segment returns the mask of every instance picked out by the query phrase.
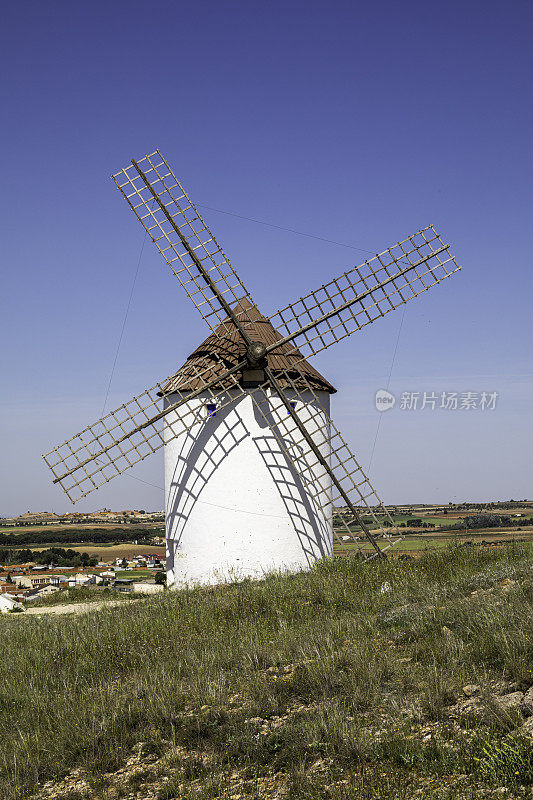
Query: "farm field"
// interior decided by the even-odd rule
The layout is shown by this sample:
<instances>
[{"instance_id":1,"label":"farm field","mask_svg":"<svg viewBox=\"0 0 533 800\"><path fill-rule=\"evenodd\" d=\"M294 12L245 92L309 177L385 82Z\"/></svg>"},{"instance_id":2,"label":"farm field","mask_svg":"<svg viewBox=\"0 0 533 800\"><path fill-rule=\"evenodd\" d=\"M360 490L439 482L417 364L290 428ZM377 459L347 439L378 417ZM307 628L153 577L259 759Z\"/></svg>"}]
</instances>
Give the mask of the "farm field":
<instances>
[{"instance_id":1,"label":"farm field","mask_svg":"<svg viewBox=\"0 0 533 800\"><path fill-rule=\"evenodd\" d=\"M508 542L528 542L533 541L533 526L529 526L519 530L515 528L499 528L477 529L466 534L459 532L427 532L414 534L409 531L405 531L405 538L394 545L390 552L393 556L408 553L416 554L428 549L442 548L454 543L461 544L468 542L478 546L493 546L497 543ZM343 543L348 553L352 552L357 549L357 545L348 541ZM335 554L340 556L344 555L343 547L335 540L334 547ZM362 549L366 550L371 548L370 544L361 543ZM341 529L338 534L344 534Z\"/></svg>"},{"instance_id":2,"label":"farm field","mask_svg":"<svg viewBox=\"0 0 533 800\"><path fill-rule=\"evenodd\" d=\"M165 547L156 545L136 545L132 543L108 544L70 544L60 543L59 546L71 549L80 553L85 552L92 557L98 557L103 561L111 561L117 558L121 558L143 553L156 554L165 559ZM41 551L55 545L53 543L35 546L31 545L31 549L35 551Z\"/></svg>"}]
</instances>

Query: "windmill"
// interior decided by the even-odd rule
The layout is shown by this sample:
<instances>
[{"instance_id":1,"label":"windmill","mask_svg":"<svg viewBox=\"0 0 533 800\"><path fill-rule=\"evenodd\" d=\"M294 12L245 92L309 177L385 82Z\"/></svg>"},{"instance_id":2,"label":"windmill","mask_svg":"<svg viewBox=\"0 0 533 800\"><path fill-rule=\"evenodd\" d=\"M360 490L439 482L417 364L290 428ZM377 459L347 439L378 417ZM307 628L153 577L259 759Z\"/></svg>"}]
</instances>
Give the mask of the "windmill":
<instances>
[{"instance_id":1,"label":"windmill","mask_svg":"<svg viewBox=\"0 0 533 800\"><path fill-rule=\"evenodd\" d=\"M210 583L247 576L258 577L271 570L302 568L333 552L334 534L343 548L356 546L362 557L384 557L387 549L401 538L389 514L329 415L332 386L307 360L437 284L460 269L433 226L425 228L267 317L263 316L205 222L158 150L116 173L113 180L210 329L210 334L179 369L43 456L58 483L73 503L164 447L168 585Z\"/></svg>"}]
</instances>

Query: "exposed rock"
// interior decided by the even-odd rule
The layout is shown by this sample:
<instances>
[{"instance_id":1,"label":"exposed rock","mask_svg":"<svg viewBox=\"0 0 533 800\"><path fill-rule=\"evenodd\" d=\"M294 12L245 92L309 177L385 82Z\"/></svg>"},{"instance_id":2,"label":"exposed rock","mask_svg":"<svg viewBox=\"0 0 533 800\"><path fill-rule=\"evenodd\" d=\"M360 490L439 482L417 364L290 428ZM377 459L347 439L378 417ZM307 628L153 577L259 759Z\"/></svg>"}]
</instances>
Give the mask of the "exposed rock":
<instances>
[{"instance_id":1,"label":"exposed rock","mask_svg":"<svg viewBox=\"0 0 533 800\"><path fill-rule=\"evenodd\" d=\"M476 684L467 684L462 688L463 694L467 697L472 697L480 694L481 690L480 686Z\"/></svg>"},{"instance_id":2,"label":"exposed rock","mask_svg":"<svg viewBox=\"0 0 533 800\"><path fill-rule=\"evenodd\" d=\"M497 706L502 710L506 712L519 711L524 696L522 692L516 691L500 697L495 697L494 700Z\"/></svg>"},{"instance_id":3,"label":"exposed rock","mask_svg":"<svg viewBox=\"0 0 533 800\"><path fill-rule=\"evenodd\" d=\"M520 707L520 711L524 717L528 717L533 716L533 687L530 687L524 695Z\"/></svg>"},{"instance_id":4,"label":"exposed rock","mask_svg":"<svg viewBox=\"0 0 533 800\"><path fill-rule=\"evenodd\" d=\"M521 735L533 742L533 716L530 716L522 726L517 729L516 733Z\"/></svg>"},{"instance_id":5,"label":"exposed rock","mask_svg":"<svg viewBox=\"0 0 533 800\"><path fill-rule=\"evenodd\" d=\"M478 722L484 720L486 716L486 710L485 706L479 697L475 696L470 697L461 698L452 706L448 709L450 717L458 719L464 718Z\"/></svg>"}]
</instances>

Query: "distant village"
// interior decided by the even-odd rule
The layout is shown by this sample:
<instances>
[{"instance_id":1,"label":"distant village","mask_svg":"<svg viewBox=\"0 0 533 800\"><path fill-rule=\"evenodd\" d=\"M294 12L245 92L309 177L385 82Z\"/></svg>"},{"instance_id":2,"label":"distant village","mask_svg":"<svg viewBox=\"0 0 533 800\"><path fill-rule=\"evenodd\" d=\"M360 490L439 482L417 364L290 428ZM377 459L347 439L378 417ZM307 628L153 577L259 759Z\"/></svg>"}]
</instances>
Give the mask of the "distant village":
<instances>
[{"instance_id":1,"label":"distant village","mask_svg":"<svg viewBox=\"0 0 533 800\"><path fill-rule=\"evenodd\" d=\"M52 511L33 512L29 511L17 517L0 517L0 526L17 526L59 524L117 523L122 524L144 522L163 522L165 518L164 511L147 512L143 510L133 510L113 511L105 508L95 512L57 514Z\"/></svg>"},{"instance_id":2,"label":"distant village","mask_svg":"<svg viewBox=\"0 0 533 800\"><path fill-rule=\"evenodd\" d=\"M78 563L73 566L53 562L43 564L31 560L21 563L0 563L0 612L22 611L26 606L56 593L67 590L85 588L97 591L108 588L124 592L150 594L163 590L165 581L165 569L164 556L147 551L134 553L108 560L87 559L88 563ZM148 512L141 510L112 511L107 508L94 512L57 514L53 511L27 512L17 517L0 518L1 528L51 525L68 525L115 524L156 523L164 521L164 511ZM155 545L165 545L165 537L153 535L150 541ZM73 551L66 551L59 548L50 548L47 553L57 550L58 555L57 562L65 561L60 556Z\"/></svg>"},{"instance_id":3,"label":"distant village","mask_svg":"<svg viewBox=\"0 0 533 800\"><path fill-rule=\"evenodd\" d=\"M45 598L51 594L65 590L85 587L96 589L112 588L116 590L146 594L151 594L162 590L165 582L164 575L164 560L161 556L152 554L136 554L131 557L118 558L111 562L98 562L93 568L64 567L45 566L33 563L0 565L0 612L22 610L25 604ZM147 579L129 578L123 574L139 570L152 570L154 574Z\"/></svg>"}]
</instances>

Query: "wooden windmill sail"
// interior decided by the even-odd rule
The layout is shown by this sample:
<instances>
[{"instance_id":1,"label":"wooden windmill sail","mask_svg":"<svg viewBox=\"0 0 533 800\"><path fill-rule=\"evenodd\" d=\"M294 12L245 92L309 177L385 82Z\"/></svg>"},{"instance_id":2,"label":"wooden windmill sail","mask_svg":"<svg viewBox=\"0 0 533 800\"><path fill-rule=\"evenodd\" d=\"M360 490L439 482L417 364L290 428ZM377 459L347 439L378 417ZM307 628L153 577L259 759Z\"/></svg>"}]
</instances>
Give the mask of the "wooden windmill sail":
<instances>
[{"instance_id":1,"label":"wooden windmill sail","mask_svg":"<svg viewBox=\"0 0 533 800\"><path fill-rule=\"evenodd\" d=\"M207 425L206 404L215 407L218 415L234 406L245 393L306 490L309 502L331 527L332 507L343 511L335 519L345 534L354 538L364 555L381 556L400 537L389 515L322 403L319 396L334 389L307 360L444 280L460 268L433 226L426 227L268 317L264 317L159 150L125 167L112 178L212 332L182 367L43 456L58 482L74 503L162 447ZM318 442L328 441L327 452Z\"/></svg>"}]
</instances>

